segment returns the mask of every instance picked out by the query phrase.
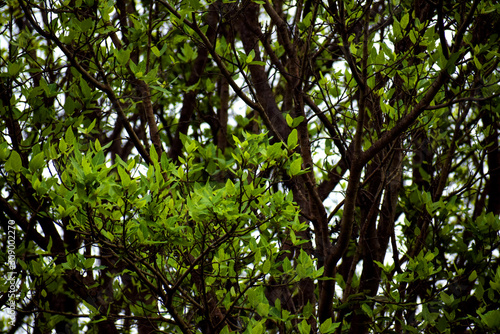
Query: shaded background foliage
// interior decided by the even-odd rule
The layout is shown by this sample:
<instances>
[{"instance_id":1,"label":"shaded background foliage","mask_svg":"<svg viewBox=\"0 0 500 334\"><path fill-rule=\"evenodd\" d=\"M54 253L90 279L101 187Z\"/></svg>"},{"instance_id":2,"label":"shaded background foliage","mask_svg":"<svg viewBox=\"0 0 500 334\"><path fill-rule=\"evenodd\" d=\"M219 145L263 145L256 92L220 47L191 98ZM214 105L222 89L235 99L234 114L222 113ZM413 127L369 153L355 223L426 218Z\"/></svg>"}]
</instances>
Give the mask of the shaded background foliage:
<instances>
[{"instance_id":1,"label":"shaded background foliage","mask_svg":"<svg viewBox=\"0 0 500 334\"><path fill-rule=\"evenodd\" d=\"M498 252L500 223L499 58L500 5L495 1L267 1L103 1L99 0L29 1L6 1L1 8L0 141L2 230L7 231L10 219L16 223L16 319L2 318L2 331L56 332L309 333L496 332L500 329ZM8 235L2 234L2 260L8 264ZM2 295L1 304L9 303L9 294ZM4 281L2 291L9 291L9 281Z\"/></svg>"}]
</instances>

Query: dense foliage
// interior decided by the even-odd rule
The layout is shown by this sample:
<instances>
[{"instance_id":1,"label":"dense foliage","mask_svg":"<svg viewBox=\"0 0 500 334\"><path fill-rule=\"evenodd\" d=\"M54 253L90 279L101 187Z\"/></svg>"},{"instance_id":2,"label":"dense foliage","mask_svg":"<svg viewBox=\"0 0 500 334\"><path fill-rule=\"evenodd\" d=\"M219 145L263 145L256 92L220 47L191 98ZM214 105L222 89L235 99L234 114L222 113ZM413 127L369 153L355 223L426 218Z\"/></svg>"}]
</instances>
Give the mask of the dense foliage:
<instances>
[{"instance_id":1,"label":"dense foliage","mask_svg":"<svg viewBox=\"0 0 500 334\"><path fill-rule=\"evenodd\" d=\"M1 1L0 16L0 204L2 285L0 330L4 332L61 333L388 333L492 333L500 331L500 217L500 72L500 6L497 1L404 0L374 1L165 0L109 1L99 0Z\"/></svg>"}]
</instances>

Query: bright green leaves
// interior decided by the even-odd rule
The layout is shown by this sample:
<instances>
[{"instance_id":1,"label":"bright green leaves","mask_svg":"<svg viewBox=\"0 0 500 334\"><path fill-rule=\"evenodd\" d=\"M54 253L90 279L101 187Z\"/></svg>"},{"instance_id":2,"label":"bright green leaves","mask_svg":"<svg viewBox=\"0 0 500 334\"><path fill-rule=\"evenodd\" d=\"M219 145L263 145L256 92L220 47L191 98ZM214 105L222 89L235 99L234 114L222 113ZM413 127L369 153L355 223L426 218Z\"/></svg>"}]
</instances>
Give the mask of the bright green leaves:
<instances>
[{"instance_id":1,"label":"bright green leaves","mask_svg":"<svg viewBox=\"0 0 500 334\"><path fill-rule=\"evenodd\" d=\"M486 327L493 330L500 330L500 310L492 310L483 315L479 315L481 316L481 320Z\"/></svg>"},{"instance_id":2,"label":"bright green leaves","mask_svg":"<svg viewBox=\"0 0 500 334\"><path fill-rule=\"evenodd\" d=\"M302 158L301 156L297 157L291 162L289 170L289 175L291 176L295 176L301 174Z\"/></svg>"},{"instance_id":3,"label":"bright green leaves","mask_svg":"<svg viewBox=\"0 0 500 334\"><path fill-rule=\"evenodd\" d=\"M137 64L136 65L133 61L129 61L128 63L131 71L136 77L136 78L144 81L148 83L156 83L158 78L157 74L158 70L158 66L151 69L146 74L147 66L146 68L146 63L145 61L141 61Z\"/></svg>"},{"instance_id":4,"label":"bright green leaves","mask_svg":"<svg viewBox=\"0 0 500 334\"><path fill-rule=\"evenodd\" d=\"M247 295L250 305L254 307L258 310L260 311L259 315L263 316L267 316L269 313L269 304L267 298L266 298L264 289L262 286L258 286L253 288L248 289Z\"/></svg>"},{"instance_id":5,"label":"bright green leaves","mask_svg":"<svg viewBox=\"0 0 500 334\"><path fill-rule=\"evenodd\" d=\"M311 332L311 325L305 320L301 321L298 326L300 334L307 334Z\"/></svg>"},{"instance_id":6,"label":"bright green leaves","mask_svg":"<svg viewBox=\"0 0 500 334\"><path fill-rule=\"evenodd\" d=\"M320 77L319 84L321 88L320 90L321 94L327 93L332 98L338 98L343 96L342 85L345 84L346 86L355 85L351 80L352 76L351 72L346 68L344 73L340 72L341 71L326 73L320 72Z\"/></svg>"},{"instance_id":7,"label":"bright green leaves","mask_svg":"<svg viewBox=\"0 0 500 334\"><path fill-rule=\"evenodd\" d=\"M120 50L116 49L113 49L113 53L117 60L120 65L126 65L129 61L132 50L130 49L124 49Z\"/></svg>"},{"instance_id":8,"label":"bright green leaves","mask_svg":"<svg viewBox=\"0 0 500 334\"><path fill-rule=\"evenodd\" d=\"M479 316L477 320L477 325L484 330L491 331L491 330L498 331L500 328L500 311L498 311L498 304L500 301L500 268L494 268L489 267L484 269L491 278L489 281L489 287L483 287L483 283L485 280L484 273L477 273L474 271L479 277L479 279L474 279L474 281L478 282L474 290L474 297L484 305L476 311Z\"/></svg>"},{"instance_id":9,"label":"bright green leaves","mask_svg":"<svg viewBox=\"0 0 500 334\"><path fill-rule=\"evenodd\" d=\"M223 36L221 36L217 41L215 48L216 48L216 51L219 55L224 56L229 55L231 51L231 47L230 46L227 42L225 37Z\"/></svg>"},{"instance_id":10,"label":"bright green leaves","mask_svg":"<svg viewBox=\"0 0 500 334\"><path fill-rule=\"evenodd\" d=\"M445 70L450 74L454 72L455 71L455 67L457 60L461 57L461 53L460 52L454 53L449 56L449 58L446 58L442 52L443 51L438 51L439 56L437 64L442 69L440 70Z\"/></svg>"},{"instance_id":11,"label":"bright green leaves","mask_svg":"<svg viewBox=\"0 0 500 334\"><path fill-rule=\"evenodd\" d=\"M21 157L20 157L19 153L13 150L5 164L5 168L7 172L11 171L16 173L21 171L22 165Z\"/></svg>"},{"instance_id":12,"label":"bright green leaves","mask_svg":"<svg viewBox=\"0 0 500 334\"><path fill-rule=\"evenodd\" d=\"M402 30L405 30L408 25L410 17L410 15L407 11L403 16L400 21L400 26Z\"/></svg>"},{"instance_id":13,"label":"bright green leaves","mask_svg":"<svg viewBox=\"0 0 500 334\"><path fill-rule=\"evenodd\" d=\"M157 46L153 46L151 49L151 50L156 57L160 57L164 54L168 47L167 43L166 45L165 43L160 51Z\"/></svg>"},{"instance_id":14,"label":"bright green leaves","mask_svg":"<svg viewBox=\"0 0 500 334\"><path fill-rule=\"evenodd\" d=\"M417 257L409 260L408 267L408 271L412 272L413 277L424 280L430 276L434 275L442 270L442 267L439 266L438 268L435 267L433 259L437 256L438 252L437 249L434 253L429 251L425 254L423 251L419 253Z\"/></svg>"},{"instance_id":15,"label":"bright green leaves","mask_svg":"<svg viewBox=\"0 0 500 334\"><path fill-rule=\"evenodd\" d=\"M11 154L12 154L8 144L7 142L2 142L0 145L0 162L2 162L2 163L8 159Z\"/></svg>"},{"instance_id":16,"label":"bright green leaves","mask_svg":"<svg viewBox=\"0 0 500 334\"><path fill-rule=\"evenodd\" d=\"M418 31L422 29L424 26L417 24L419 20L415 21L414 12L405 11L399 19L393 15L392 33L392 37L394 42L402 40L405 36L409 37L412 43L416 44L419 33Z\"/></svg>"},{"instance_id":17,"label":"bright green leaves","mask_svg":"<svg viewBox=\"0 0 500 334\"><path fill-rule=\"evenodd\" d=\"M196 11L197 10L201 8L202 6L201 2L198 0L186 0L186 2L192 9Z\"/></svg>"},{"instance_id":18,"label":"bright green leaves","mask_svg":"<svg viewBox=\"0 0 500 334\"><path fill-rule=\"evenodd\" d=\"M244 133L245 139L247 140L242 141L237 137L233 135L233 139L237 147L232 154L233 159L235 160L240 168L232 171L239 177L240 177L244 174L247 167L252 165L263 169L264 170L277 166L283 166L287 155L286 150L283 149L281 143L276 143L272 145L269 145L265 134L261 134L257 135Z\"/></svg>"},{"instance_id":19,"label":"bright green leaves","mask_svg":"<svg viewBox=\"0 0 500 334\"><path fill-rule=\"evenodd\" d=\"M400 22L396 19L398 18L394 18L392 27L393 29L393 35L395 40L399 40L400 39L402 35L401 26Z\"/></svg>"},{"instance_id":20,"label":"bright green leaves","mask_svg":"<svg viewBox=\"0 0 500 334\"><path fill-rule=\"evenodd\" d=\"M40 152L34 156L29 162L29 168L31 172L34 172L44 167L45 163L45 157L43 152Z\"/></svg>"},{"instance_id":21,"label":"bright green leaves","mask_svg":"<svg viewBox=\"0 0 500 334\"><path fill-rule=\"evenodd\" d=\"M68 145L73 146L75 145L75 136L71 128L72 127L68 127L68 128L65 133L65 138L64 136L65 141Z\"/></svg>"},{"instance_id":22,"label":"bright green leaves","mask_svg":"<svg viewBox=\"0 0 500 334\"><path fill-rule=\"evenodd\" d=\"M121 183L125 188L129 186L131 181L129 174L120 166L118 166L117 169L118 173L120 177Z\"/></svg>"},{"instance_id":23,"label":"bright green leaves","mask_svg":"<svg viewBox=\"0 0 500 334\"><path fill-rule=\"evenodd\" d=\"M318 278L322 276L323 272L323 268L318 269L317 271L316 266L312 258L302 249L300 249L300 253L298 259L298 263L295 269L300 279L307 278Z\"/></svg>"},{"instance_id":24,"label":"bright green leaves","mask_svg":"<svg viewBox=\"0 0 500 334\"><path fill-rule=\"evenodd\" d=\"M8 172L12 172L17 173L21 172L23 166L21 157L18 152L13 150L11 152L9 157L5 163L5 170ZM46 162L45 160L45 156L44 152L39 152L33 155L29 161L28 166L30 172L33 173L41 171L45 166Z\"/></svg>"},{"instance_id":25,"label":"bright green leaves","mask_svg":"<svg viewBox=\"0 0 500 334\"><path fill-rule=\"evenodd\" d=\"M334 333L336 329L340 326L340 323L333 323L331 318L328 318L326 321L321 324L319 329L321 334L327 334Z\"/></svg>"},{"instance_id":26,"label":"bright green leaves","mask_svg":"<svg viewBox=\"0 0 500 334\"><path fill-rule=\"evenodd\" d=\"M87 32L92 29L95 22L94 20L90 18L87 18L82 21L76 20L74 22L75 31L79 32L83 32L83 33Z\"/></svg>"},{"instance_id":27,"label":"bright green leaves","mask_svg":"<svg viewBox=\"0 0 500 334\"><path fill-rule=\"evenodd\" d=\"M278 298L272 306L261 283L271 276L276 280L291 286L301 279L321 277L322 271L316 269L316 262L303 251L293 263L288 257L283 257L278 246L274 240L280 236L293 239L294 244L299 245L303 242L295 234L307 228L307 224L299 222L297 208L293 205L291 196L272 189L268 182L278 182L279 174L275 172L276 180L261 177L262 173L269 173L275 169L280 170L288 166L295 172L300 172L301 159L295 158L288 162L288 151L280 142L270 145L266 134L244 134L244 139L233 136L235 146L231 159L224 158L212 147L206 146L187 138L183 139L186 154L181 158L181 165L159 164L149 167L148 174L143 182L153 183L157 168L161 168L171 182L163 193L160 186L151 195L145 207L140 210L143 219L137 221L136 225L148 220L149 240L140 243L162 242L165 254L175 254L189 250L194 257L201 256L204 260L198 264L203 270L206 289L217 297L223 309L230 310L235 306L251 309L260 317L284 324L288 329L290 320L289 312L282 309ZM177 277L193 269L189 264L178 260L172 255L167 255L171 265L164 268L168 277ZM264 321L244 318L249 332L264 333ZM277 262L282 256L285 261ZM173 226L178 226L178 230L173 230ZM239 282L236 277L244 277ZM134 231L142 230L138 226Z\"/></svg>"},{"instance_id":28,"label":"bright green leaves","mask_svg":"<svg viewBox=\"0 0 500 334\"><path fill-rule=\"evenodd\" d=\"M64 269L71 270L92 270L97 268L95 268L93 267L95 260L95 259L90 257L90 258L85 257L83 254L77 253L75 254L68 254L66 258L67 262L63 263L62 266ZM103 267L99 267L98 269Z\"/></svg>"},{"instance_id":29,"label":"bright green leaves","mask_svg":"<svg viewBox=\"0 0 500 334\"><path fill-rule=\"evenodd\" d=\"M197 51L192 48L189 43L184 43L184 45L182 47L182 55L179 55L179 58L183 61L187 63L193 61L197 56Z\"/></svg>"},{"instance_id":30,"label":"bright green leaves","mask_svg":"<svg viewBox=\"0 0 500 334\"><path fill-rule=\"evenodd\" d=\"M306 170L302 170L302 157L297 153L293 153L290 160L290 163L287 170L288 176L292 177L303 174L308 172ZM293 129L289 135L287 139L287 148L291 153L298 145L298 134L297 129ZM298 124L303 121L303 117L298 117L300 118L293 119L287 114L287 121L289 125Z\"/></svg>"},{"instance_id":31,"label":"bright green leaves","mask_svg":"<svg viewBox=\"0 0 500 334\"><path fill-rule=\"evenodd\" d=\"M286 114L286 121L289 127L294 128L296 128L304 119L303 115L296 118L293 118L289 115L291 114Z\"/></svg>"},{"instance_id":32,"label":"bright green leaves","mask_svg":"<svg viewBox=\"0 0 500 334\"><path fill-rule=\"evenodd\" d=\"M293 129L289 135L287 139L287 145L290 150L293 150L298 144L298 134L296 129Z\"/></svg>"},{"instance_id":33,"label":"bright green leaves","mask_svg":"<svg viewBox=\"0 0 500 334\"><path fill-rule=\"evenodd\" d=\"M255 51L252 49L245 59L245 63L246 63L249 65L255 65L264 66L267 64L263 61L260 61L254 60L255 56Z\"/></svg>"},{"instance_id":34,"label":"bright green leaves","mask_svg":"<svg viewBox=\"0 0 500 334\"><path fill-rule=\"evenodd\" d=\"M445 304L446 305L452 305L455 300L453 296L454 295L449 295L443 291L440 294L441 301L442 300Z\"/></svg>"},{"instance_id":35,"label":"bright green leaves","mask_svg":"<svg viewBox=\"0 0 500 334\"><path fill-rule=\"evenodd\" d=\"M7 67L7 71L8 75L12 77L16 77L23 69L22 67L23 67L22 63L18 62L13 62L15 63L8 62Z\"/></svg>"}]
</instances>

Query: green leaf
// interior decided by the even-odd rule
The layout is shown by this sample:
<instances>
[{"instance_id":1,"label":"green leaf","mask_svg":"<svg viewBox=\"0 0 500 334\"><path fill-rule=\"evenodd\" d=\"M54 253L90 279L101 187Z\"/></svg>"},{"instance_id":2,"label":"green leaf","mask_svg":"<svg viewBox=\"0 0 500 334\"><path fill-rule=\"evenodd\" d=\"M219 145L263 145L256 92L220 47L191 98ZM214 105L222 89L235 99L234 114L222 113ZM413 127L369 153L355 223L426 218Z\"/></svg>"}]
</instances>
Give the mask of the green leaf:
<instances>
[{"instance_id":1,"label":"green leaf","mask_svg":"<svg viewBox=\"0 0 500 334\"><path fill-rule=\"evenodd\" d=\"M304 320L298 325L299 329L299 332L302 334L310 334L311 330L311 325L306 322L308 321Z\"/></svg>"},{"instance_id":2,"label":"green leaf","mask_svg":"<svg viewBox=\"0 0 500 334\"><path fill-rule=\"evenodd\" d=\"M2 161L6 160L9 156L9 154L10 150L9 150L7 142L4 142L0 144L0 161Z\"/></svg>"},{"instance_id":3,"label":"green leaf","mask_svg":"<svg viewBox=\"0 0 500 334\"><path fill-rule=\"evenodd\" d=\"M417 40L418 36L416 32L413 30L412 29L409 33L410 41L411 39L412 44L417 44Z\"/></svg>"},{"instance_id":4,"label":"green leaf","mask_svg":"<svg viewBox=\"0 0 500 334\"><path fill-rule=\"evenodd\" d=\"M75 137L72 131L71 127L68 127L67 131L66 129L65 137L66 143L71 146L73 146L75 143Z\"/></svg>"},{"instance_id":5,"label":"green leaf","mask_svg":"<svg viewBox=\"0 0 500 334\"><path fill-rule=\"evenodd\" d=\"M68 146L64 138L61 138L59 142L59 150L64 153L67 149Z\"/></svg>"},{"instance_id":6,"label":"green leaf","mask_svg":"<svg viewBox=\"0 0 500 334\"><path fill-rule=\"evenodd\" d=\"M17 75L20 72L21 68L21 64L17 63L8 63L8 72L9 76L13 77Z\"/></svg>"},{"instance_id":7,"label":"green leaf","mask_svg":"<svg viewBox=\"0 0 500 334\"><path fill-rule=\"evenodd\" d=\"M137 75L137 74L139 71L138 65L135 65L137 64L133 61L131 59L128 63L129 67L132 72L133 73Z\"/></svg>"},{"instance_id":8,"label":"green leaf","mask_svg":"<svg viewBox=\"0 0 500 334\"><path fill-rule=\"evenodd\" d=\"M263 273L265 274L269 273L269 272L271 268L271 262L268 260L266 260L263 265L262 270Z\"/></svg>"},{"instance_id":9,"label":"green leaf","mask_svg":"<svg viewBox=\"0 0 500 334\"><path fill-rule=\"evenodd\" d=\"M196 52L193 49L189 44L190 43L185 43L182 49L184 57L184 59L183 60L187 62L195 59L197 56Z\"/></svg>"},{"instance_id":10,"label":"green leaf","mask_svg":"<svg viewBox=\"0 0 500 334\"><path fill-rule=\"evenodd\" d=\"M114 241L115 238L113 234L108 231L104 230L101 230L101 234L105 237L109 239L110 241Z\"/></svg>"},{"instance_id":11,"label":"green leaf","mask_svg":"<svg viewBox=\"0 0 500 334\"><path fill-rule=\"evenodd\" d=\"M406 29L407 26L409 22L409 13L405 13L401 19L400 24L402 30Z\"/></svg>"},{"instance_id":12,"label":"green leaf","mask_svg":"<svg viewBox=\"0 0 500 334\"><path fill-rule=\"evenodd\" d=\"M124 65L127 64L130 58L131 52L132 51L131 49L123 50L124 49L120 50L114 49L113 52L120 65ZM134 67L135 65L132 61L130 64L132 67L132 63Z\"/></svg>"},{"instance_id":13,"label":"green leaf","mask_svg":"<svg viewBox=\"0 0 500 334\"><path fill-rule=\"evenodd\" d=\"M340 323L332 323L332 319L330 318L329 318L322 323L319 330L320 330L320 333L325 334L327 334L334 333L337 327L338 328L340 325Z\"/></svg>"},{"instance_id":14,"label":"green leaf","mask_svg":"<svg viewBox=\"0 0 500 334\"><path fill-rule=\"evenodd\" d=\"M310 27L312 20L313 13L311 12L309 12L303 19L301 23L302 23L301 29L306 29Z\"/></svg>"},{"instance_id":15,"label":"green leaf","mask_svg":"<svg viewBox=\"0 0 500 334\"><path fill-rule=\"evenodd\" d=\"M156 57L160 57L161 55L160 51L159 50L156 46L153 46L151 49L151 50Z\"/></svg>"},{"instance_id":16,"label":"green leaf","mask_svg":"<svg viewBox=\"0 0 500 334\"><path fill-rule=\"evenodd\" d=\"M82 94L84 98L90 98L92 92L90 87L85 80L86 79L80 78L80 87Z\"/></svg>"},{"instance_id":17,"label":"green leaf","mask_svg":"<svg viewBox=\"0 0 500 334\"><path fill-rule=\"evenodd\" d=\"M209 78L208 77L205 81L205 88L207 92L208 93L213 92L215 89L215 83Z\"/></svg>"},{"instance_id":18,"label":"green leaf","mask_svg":"<svg viewBox=\"0 0 500 334\"><path fill-rule=\"evenodd\" d=\"M304 117L302 116L300 116L294 119L288 113L286 116L286 121L289 127L294 128L298 126L304 119Z\"/></svg>"},{"instance_id":19,"label":"green leaf","mask_svg":"<svg viewBox=\"0 0 500 334\"><path fill-rule=\"evenodd\" d=\"M250 65L255 65L264 66L267 64L263 61L252 61L247 63Z\"/></svg>"},{"instance_id":20,"label":"green leaf","mask_svg":"<svg viewBox=\"0 0 500 334\"><path fill-rule=\"evenodd\" d=\"M305 266L302 264L300 264L296 266L296 271L299 278L302 279L307 277L307 272Z\"/></svg>"},{"instance_id":21,"label":"green leaf","mask_svg":"<svg viewBox=\"0 0 500 334\"><path fill-rule=\"evenodd\" d=\"M477 273L474 269L473 272L469 275L468 280L471 282L477 279L478 275L477 277Z\"/></svg>"},{"instance_id":22,"label":"green leaf","mask_svg":"<svg viewBox=\"0 0 500 334\"><path fill-rule=\"evenodd\" d=\"M93 304L91 304L83 299L81 300L86 307L90 310L92 314L98 314L98 311L94 305L91 305L94 304L95 304L92 300L92 303Z\"/></svg>"},{"instance_id":23,"label":"green leaf","mask_svg":"<svg viewBox=\"0 0 500 334\"><path fill-rule=\"evenodd\" d=\"M22 161L20 156L17 152L17 151L12 150L9 159L6 161L5 166L5 170L8 172L12 171L17 173L18 171L19 173L22 167Z\"/></svg>"},{"instance_id":24,"label":"green leaf","mask_svg":"<svg viewBox=\"0 0 500 334\"><path fill-rule=\"evenodd\" d=\"M303 116L298 116L300 117L295 118L293 121L292 127L296 127L301 123L303 122L304 118Z\"/></svg>"},{"instance_id":25,"label":"green leaf","mask_svg":"<svg viewBox=\"0 0 500 334\"><path fill-rule=\"evenodd\" d=\"M42 152L40 152L32 158L29 163L29 170L33 172L41 168L45 165L44 153Z\"/></svg>"},{"instance_id":26,"label":"green leaf","mask_svg":"<svg viewBox=\"0 0 500 334\"><path fill-rule=\"evenodd\" d=\"M264 333L264 329L262 324L263 323L259 322L252 328L251 333L254 334L259 334Z\"/></svg>"},{"instance_id":27,"label":"green leaf","mask_svg":"<svg viewBox=\"0 0 500 334\"><path fill-rule=\"evenodd\" d=\"M301 171L302 159L303 158L299 157L292 162L290 166L290 175L293 176L298 175Z\"/></svg>"},{"instance_id":28,"label":"green leaf","mask_svg":"<svg viewBox=\"0 0 500 334\"><path fill-rule=\"evenodd\" d=\"M157 163L158 161L158 155L154 146L155 145L151 145L150 150L150 156L151 160L153 163Z\"/></svg>"},{"instance_id":29,"label":"green leaf","mask_svg":"<svg viewBox=\"0 0 500 334\"><path fill-rule=\"evenodd\" d=\"M291 114L286 114L285 119L286 117L286 121L289 127L292 127L293 123L293 118L289 115Z\"/></svg>"},{"instance_id":30,"label":"green leaf","mask_svg":"<svg viewBox=\"0 0 500 334\"><path fill-rule=\"evenodd\" d=\"M291 271L292 269L291 261L287 258L289 257L285 257L285 259L283 261L283 269L284 273Z\"/></svg>"},{"instance_id":31,"label":"green leaf","mask_svg":"<svg viewBox=\"0 0 500 334\"><path fill-rule=\"evenodd\" d=\"M121 182L124 187L130 186L129 185L131 181L130 177L126 171L121 167L123 166L118 166L117 169L120 176Z\"/></svg>"},{"instance_id":32,"label":"green leaf","mask_svg":"<svg viewBox=\"0 0 500 334\"><path fill-rule=\"evenodd\" d=\"M306 305L303 308L303 309L302 313L305 319L309 318L313 315L314 309L313 305L308 301Z\"/></svg>"},{"instance_id":33,"label":"green leaf","mask_svg":"<svg viewBox=\"0 0 500 334\"><path fill-rule=\"evenodd\" d=\"M95 258L87 258L86 260L85 258L83 265L83 269L91 269L95 261Z\"/></svg>"},{"instance_id":34,"label":"green leaf","mask_svg":"<svg viewBox=\"0 0 500 334\"><path fill-rule=\"evenodd\" d=\"M482 320L484 324L488 327L492 329L500 329L500 310L492 310L483 315L481 315Z\"/></svg>"},{"instance_id":35,"label":"green leaf","mask_svg":"<svg viewBox=\"0 0 500 334\"><path fill-rule=\"evenodd\" d=\"M269 304L267 303L259 303L256 310L259 315L263 317L267 317L269 313Z\"/></svg>"},{"instance_id":36,"label":"green leaf","mask_svg":"<svg viewBox=\"0 0 500 334\"><path fill-rule=\"evenodd\" d=\"M298 140L298 134L296 129L293 129L289 135L287 141L287 143L288 149L292 150L297 146Z\"/></svg>"},{"instance_id":37,"label":"green leaf","mask_svg":"<svg viewBox=\"0 0 500 334\"><path fill-rule=\"evenodd\" d=\"M187 0L187 1L192 8L193 10L197 10L201 8L201 4L199 0Z\"/></svg>"},{"instance_id":38,"label":"green leaf","mask_svg":"<svg viewBox=\"0 0 500 334\"><path fill-rule=\"evenodd\" d=\"M252 49L248 55L245 62L247 63L251 63L253 60L255 56L255 51Z\"/></svg>"},{"instance_id":39,"label":"green leaf","mask_svg":"<svg viewBox=\"0 0 500 334\"><path fill-rule=\"evenodd\" d=\"M362 303L361 307L362 309L368 316L373 317L373 311L368 304L364 303Z\"/></svg>"},{"instance_id":40,"label":"green leaf","mask_svg":"<svg viewBox=\"0 0 500 334\"><path fill-rule=\"evenodd\" d=\"M482 68L482 64L481 64L476 56L474 56L473 59L475 65L477 69L481 70Z\"/></svg>"},{"instance_id":41,"label":"green leaf","mask_svg":"<svg viewBox=\"0 0 500 334\"><path fill-rule=\"evenodd\" d=\"M226 181L225 188L227 195L231 196L234 195L236 190L235 187L234 183L230 180L232 179L229 179Z\"/></svg>"},{"instance_id":42,"label":"green leaf","mask_svg":"<svg viewBox=\"0 0 500 334\"><path fill-rule=\"evenodd\" d=\"M443 291L440 294L441 300L447 305L451 305L454 301L454 297L447 294Z\"/></svg>"},{"instance_id":43,"label":"green leaf","mask_svg":"<svg viewBox=\"0 0 500 334\"><path fill-rule=\"evenodd\" d=\"M94 145L96 152L100 152L102 149L101 145L98 139L96 139L94 143Z\"/></svg>"}]
</instances>

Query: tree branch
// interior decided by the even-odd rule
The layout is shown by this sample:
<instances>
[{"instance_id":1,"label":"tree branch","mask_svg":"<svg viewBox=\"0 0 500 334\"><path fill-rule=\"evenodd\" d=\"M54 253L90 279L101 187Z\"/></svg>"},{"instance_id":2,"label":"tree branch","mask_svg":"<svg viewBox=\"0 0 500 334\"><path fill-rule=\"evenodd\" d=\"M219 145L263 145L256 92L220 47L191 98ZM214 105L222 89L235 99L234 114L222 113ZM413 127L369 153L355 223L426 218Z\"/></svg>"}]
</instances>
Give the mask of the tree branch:
<instances>
[{"instance_id":1,"label":"tree branch","mask_svg":"<svg viewBox=\"0 0 500 334\"><path fill-rule=\"evenodd\" d=\"M24 2L24 0L21 0L20 3L29 22L38 33L45 38L54 42L66 56L73 66L74 66L87 82L107 95L118 114L118 118L122 121L127 132L139 153L146 163L153 164L151 159L134 130L128 121L124 112L121 104L111 87L100 82L87 72L75 58L68 48L54 35L43 30L34 19L30 11Z\"/></svg>"}]
</instances>

